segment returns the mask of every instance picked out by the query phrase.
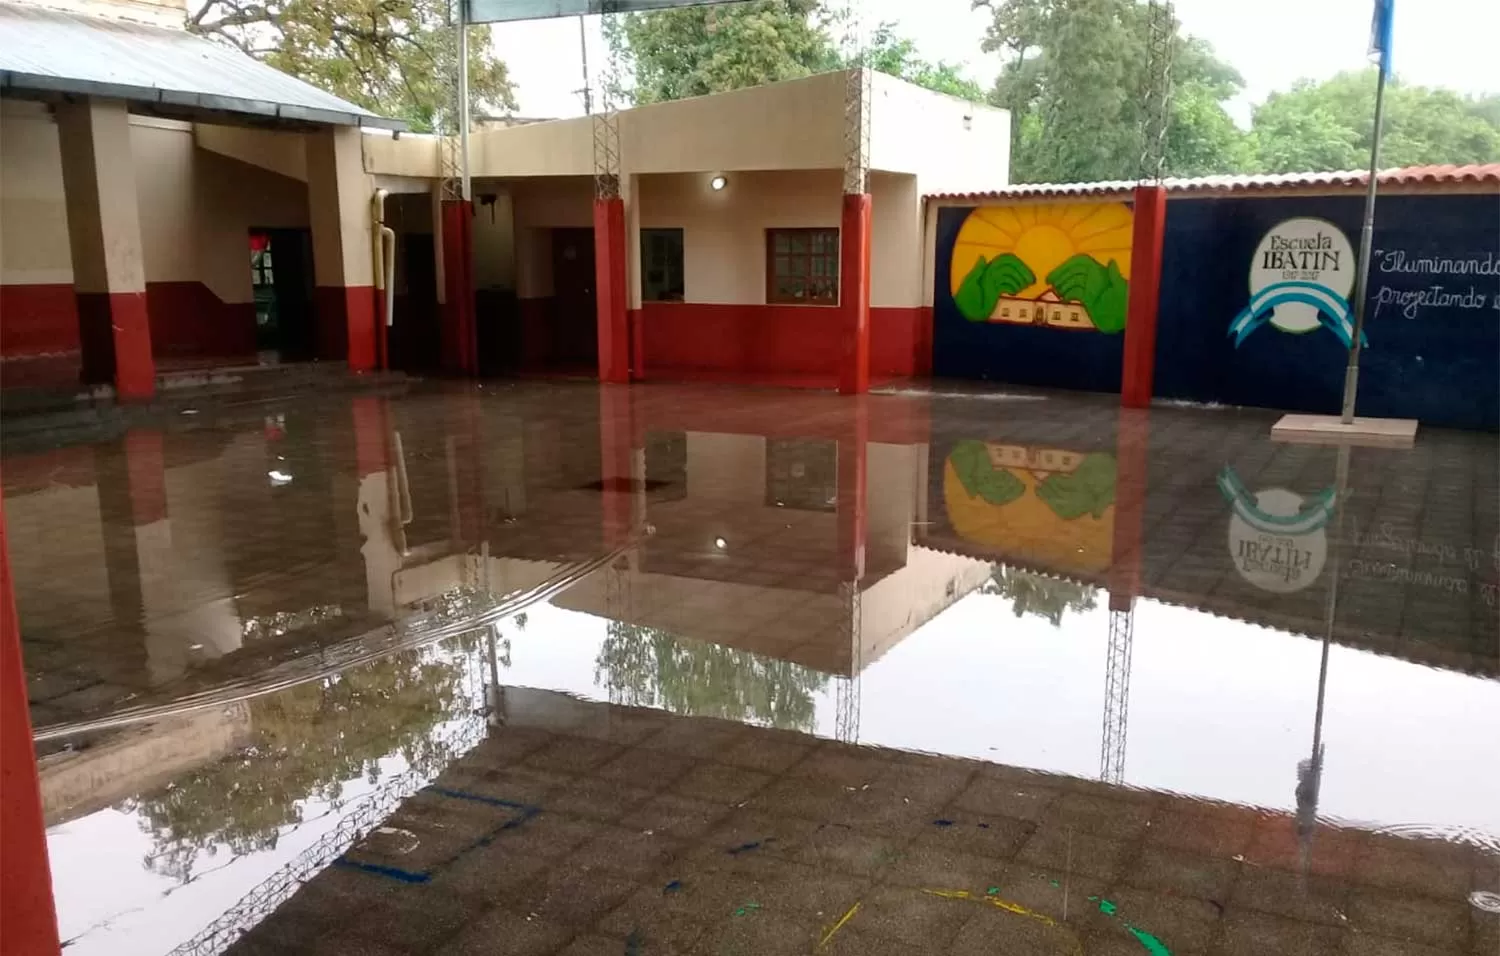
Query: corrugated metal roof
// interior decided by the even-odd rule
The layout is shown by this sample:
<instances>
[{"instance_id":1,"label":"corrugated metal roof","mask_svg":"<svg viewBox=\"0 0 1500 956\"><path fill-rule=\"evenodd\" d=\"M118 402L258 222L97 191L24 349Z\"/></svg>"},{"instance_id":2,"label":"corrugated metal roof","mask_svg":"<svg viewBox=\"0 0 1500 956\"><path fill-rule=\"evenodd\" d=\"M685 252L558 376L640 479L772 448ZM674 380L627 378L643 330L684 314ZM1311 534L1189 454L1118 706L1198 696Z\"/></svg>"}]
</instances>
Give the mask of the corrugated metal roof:
<instances>
[{"instance_id":1,"label":"corrugated metal roof","mask_svg":"<svg viewBox=\"0 0 1500 956\"><path fill-rule=\"evenodd\" d=\"M406 124L377 115L261 63L236 50L180 30L0 2L0 88L109 96L182 110L200 109L323 124L404 129Z\"/></svg>"},{"instance_id":2,"label":"corrugated metal roof","mask_svg":"<svg viewBox=\"0 0 1500 956\"><path fill-rule=\"evenodd\" d=\"M1197 194L1229 194L1311 187L1365 188L1369 173L1362 171L1337 171L1280 174L1222 175L1191 178L1167 178L1164 183L1170 193ZM1378 182L1384 186L1490 184L1500 185L1500 163L1470 165L1433 165L1388 169L1380 172ZM1133 181L1104 181L1091 183L1045 184L1019 184L982 192L928 194L927 199L970 200L1027 197L1113 196L1130 194L1137 184Z\"/></svg>"}]
</instances>

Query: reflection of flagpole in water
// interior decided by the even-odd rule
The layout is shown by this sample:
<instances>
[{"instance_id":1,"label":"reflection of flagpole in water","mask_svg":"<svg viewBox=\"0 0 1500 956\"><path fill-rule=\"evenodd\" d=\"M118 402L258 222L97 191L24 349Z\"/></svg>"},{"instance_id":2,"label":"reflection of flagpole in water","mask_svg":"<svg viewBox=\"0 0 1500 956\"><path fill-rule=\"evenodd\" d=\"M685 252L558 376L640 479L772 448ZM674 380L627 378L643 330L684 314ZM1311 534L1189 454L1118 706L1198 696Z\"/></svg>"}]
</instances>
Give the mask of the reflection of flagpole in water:
<instances>
[{"instance_id":1,"label":"reflection of flagpole in water","mask_svg":"<svg viewBox=\"0 0 1500 956\"><path fill-rule=\"evenodd\" d=\"M1329 579L1314 721L1312 749L1309 758L1299 763L1298 770L1296 825L1303 872L1307 871L1317 820L1318 803L1324 760L1323 725L1330 651L1336 619L1341 556L1346 510L1350 447L1342 444L1338 450L1336 472L1334 506L1336 510L1334 535L1330 551L1331 575Z\"/></svg>"}]
</instances>

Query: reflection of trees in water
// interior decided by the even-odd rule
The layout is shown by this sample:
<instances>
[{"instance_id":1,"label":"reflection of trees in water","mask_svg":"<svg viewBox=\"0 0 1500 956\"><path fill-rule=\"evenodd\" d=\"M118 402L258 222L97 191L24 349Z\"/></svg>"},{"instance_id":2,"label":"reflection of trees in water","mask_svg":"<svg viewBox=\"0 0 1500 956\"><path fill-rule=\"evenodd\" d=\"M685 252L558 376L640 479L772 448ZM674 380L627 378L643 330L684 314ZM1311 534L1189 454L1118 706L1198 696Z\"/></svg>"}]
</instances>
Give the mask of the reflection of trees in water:
<instances>
[{"instance_id":1,"label":"reflection of trees in water","mask_svg":"<svg viewBox=\"0 0 1500 956\"><path fill-rule=\"evenodd\" d=\"M224 843L236 854L276 847L280 828L302 820L302 801L314 799L341 805L344 781L362 776L373 784L381 778L380 758L398 755L419 771L436 772L450 759L449 747L432 732L468 703L461 692L463 665L429 650L409 651L339 675L249 702L252 740L239 753L177 779L165 790L133 802L127 809L138 811L156 846L147 863L154 871L185 882L200 850L213 854Z\"/></svg>"},{"instance_id":2,"label":"reflection of trees in water","mask_svg":"<svg viewBox=\"0 0 1500 956\"><path fill-rule=\"evenodd\" d=\"M595 682L605 687L613 704L660 707L674 714L717 717L809 732L814 728L815 710L814 695L827 686L828 677L806 667L710 643L680 639L658 629L611 621L596 663Z\"/></svg>"},{"instance_id":3,"label":"reflection of trees in water","mask_svg":"<svg viewBox=\"0 0 1500 956\"><path fill-rule=\"evenodd\" d=\"M1012 601L1014 613L1018 617L1029 614L1044 618L1055 626L1060 626L1065 611L1087 611L1095 608L1096 587L1046 576L1003 565L998 563L991 571L991 580L981 588L981 593L999 595Z\"/></svg>"}]
</instances>

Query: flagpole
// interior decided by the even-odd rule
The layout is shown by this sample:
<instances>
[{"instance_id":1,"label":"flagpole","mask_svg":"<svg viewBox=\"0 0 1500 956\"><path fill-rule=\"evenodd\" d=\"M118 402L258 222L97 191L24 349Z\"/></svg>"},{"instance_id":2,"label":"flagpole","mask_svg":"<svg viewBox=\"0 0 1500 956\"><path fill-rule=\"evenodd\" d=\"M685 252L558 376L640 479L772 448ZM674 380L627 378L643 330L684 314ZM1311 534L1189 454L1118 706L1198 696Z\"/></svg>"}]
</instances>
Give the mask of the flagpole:
<instances>
[{"instance_id":1,"label":"flagpole","mask_svg":"<svg viewBox=\"0 0 1500 956\"><path fill-rule=\"evenodd\" d=\"M1373 242L1373 233L1383 126L1384 98L1390 62L1390 33L1387 19L1386 26L1376 28L1381 45L1373 123L1371 156L1353 302L1353 327L1346 370L1341 417L1341 422L1346 425L1352 424L1354 418L1366 307ZM1388 8L1383 12L1386 18L1392 16Z\"/></svg>"}]
</instances>

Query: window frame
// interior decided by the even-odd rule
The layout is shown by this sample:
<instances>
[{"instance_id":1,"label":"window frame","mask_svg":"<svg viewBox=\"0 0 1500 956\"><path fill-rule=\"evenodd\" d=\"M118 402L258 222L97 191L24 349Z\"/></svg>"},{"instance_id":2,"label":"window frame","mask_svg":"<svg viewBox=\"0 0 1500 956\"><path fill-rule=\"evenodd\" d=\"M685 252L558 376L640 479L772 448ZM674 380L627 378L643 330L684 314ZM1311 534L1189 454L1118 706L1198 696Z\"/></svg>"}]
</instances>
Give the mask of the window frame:
<instances>
[{"instance_id":1,"label":"window frame","mask_svg":"<svg viewBox=\"0 0 1500 956\"><path fill-rule=\"evenodd\" d=\"M686 301L685 292L685 229L681 227L642 227L640 231L641 297L642 302L659 302L678 303ZM650 266L648 260L648 252L651 248L652 234L675 233L678 241L679 253L680 258L676 265L676 278L681 291L676 297L651 297L647 276ZM672 269L668 266L664 266L663 270L667 275L666 285L670 285Z\"/></svg>"},{"instance_id":2,"label":"window frame","mask_svg":"<svg viewBox=\"0 0 1500 956\"><path fill-rule=\"evenodd\" d=\"M839 301L840 257L840 230L836 227L767 227L765 231L765 303L772 305L800 305L837 306ZM792 273L781 278L801 279L805 288L815 276L814 261L821 261L825 267L823 275L815 277L828 279L831 291L827 296L800 297L778 294L778 287L776 239L781 236L806 238L806 252L788 252L780 255L788 260L801 259L804 267L802 274ZM816 238L822 238L825 244L823 251L815 251Z\"/></svg>"}]
</instances>

